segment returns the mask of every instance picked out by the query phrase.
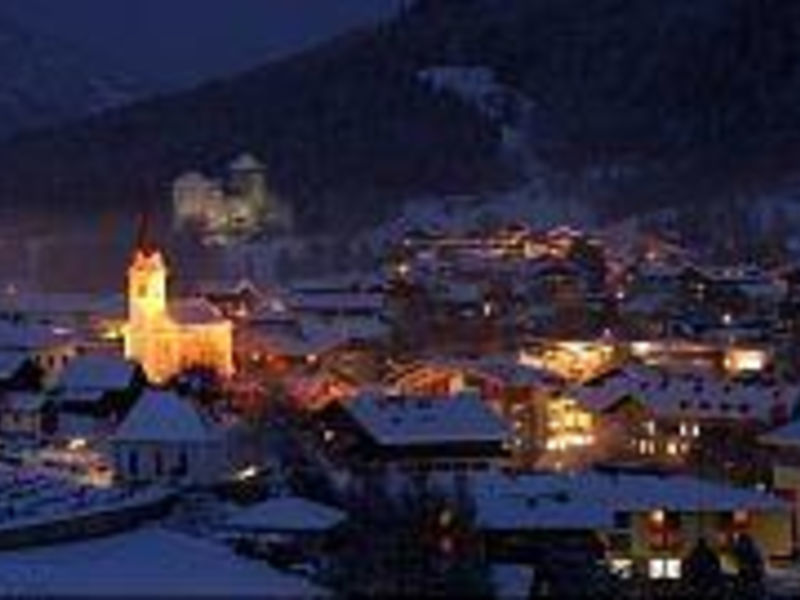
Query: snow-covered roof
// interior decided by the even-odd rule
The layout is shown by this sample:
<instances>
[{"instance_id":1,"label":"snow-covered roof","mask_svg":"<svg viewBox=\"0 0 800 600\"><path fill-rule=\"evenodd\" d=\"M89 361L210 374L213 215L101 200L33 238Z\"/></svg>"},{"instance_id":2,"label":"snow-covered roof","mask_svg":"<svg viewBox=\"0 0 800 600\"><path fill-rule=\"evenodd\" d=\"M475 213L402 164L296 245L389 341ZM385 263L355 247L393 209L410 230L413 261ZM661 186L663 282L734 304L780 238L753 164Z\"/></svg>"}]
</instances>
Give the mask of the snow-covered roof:
<instances>
[{"instance_id":1,"label":"snow-covered roof","mask_svg":"<svg viewBox=\"0 0 800 600\"><path fill-rule=\"evenodd\" d=\"M784 446L800 446L800 421L795 420L765 434L760 437L760 441L769 445Z\"/></svg>"},{"instance_id":2,"label":"snow-covered roof","mask_svg":"<svg viewBox=\"0 0 800 600\"><path fill-rule=\"evenodd\" d=\"M136 372L136 365L132 362L119 357L96 354L88 354L75 357L67 363L58 381L57 387L67 391L89 390L94 391L114 391L125 390L130 386Z\"/></svg>"},{"instance_id":3,"label":"snow-covered roof","mask_svg":"<svg viewBox=\"0 0 800 600\"><path fill-rule=\"evenodd\" d=\"M0 351L0 379L7 379L13 377L19 370L28 358L28 355L23 352L15 351Z\"/></svg>"},{"instance_id":4,"label":"snow-covered roof","mask_svg":"<svg viewBox=\"0 0 800 600\"><path fill-rule=\"evenodd\" d=\"M197 325L226 322L226 320L218 309L212 304L206 300L201 298L192 298L171 301L169 304L169 313L171 318L177 323L184 325Z\"/></svg>"},{"instance_id":5,"label":"snow-covered roof","mask_svg":"<svg viewBox=\"0 0 800 600\"><path fill-rule=\"evenodd\" d=\"M610 473L592 471L573 474L528 474L511 476L491 471L472 475L478 525L489 530L539 529L544 530L589 529L609 529L613 527L613 514L620 512L648 512L656 509L686 513L709 512L728 512L738 510L765 511L789 511L789 505L782 500L765 492L681 475L666 476L650 474Z\"/></svg>"},{"instance_id":6,"label":"snow-covered roof","mask_svg":"<svg viewBox=\"0 0 800 600\"><path fill-rule=\"evenodd\" d=\"M113 436L113 440L117 442L207 442L217 439L218 430L192 402L182 398L171 392L148 390L140 398L123 421Z\"/></svg>"},{"instance_id":7,"label":"snow-covered roof","mask_svg":"<svg viewBox=\"0 0 800 600\"><path fill-rule=\"evenodd\" d=\"M125 298L118 294L105 294L101 295L70 293L52 293L18 292L11 294L0 294L0 312L19 314L46 316L73 315L109 316L123 314L125 307Z\"/></svg>"},{"instance_id":8,"label":"snow-covered roof","mask_svg":"<svg viewBox=\"0 0 800 600\"><path fill-rule=\"evenodd\" d=\"M521 364L516 358L500 355L476 359L449 358L445 357L427 359L403 373L401 379L413 374L419 370L432 369L437 370L463 372L490 379L504 386L537 387L560 387L564 385L564 380L555 373L542 368Z\"/></svg>"},{"instance_id":9,"label":"snow-covered roof","mask_svg":"<svg viewBox=\"0 0 800 600\"><path fill-rule=\"evenodd\" d=\"M267 532L322 532L327 531L339 525L346 519L346 515L340 510L299 497L276 497L246 508L235 514L227 521L227 525L234 529L241 530Z\"/></svg>"},{"instance_id":10,"label":"snow-covered roof","mask_svg":"<svg viewBox=\"0 0 800 600\"><path fill-rule=\"evenodd\" d=\"M229 167L231 171L243 171L262 170L265 166L251 154L247 153L243 153L236 158L230 163Z\"/></svg>"},{"instance_id":11,"label":"snow-covered roof","mask_svg":"<svg viewBox=\"0 0 800 600\"><path fill-rule=\"evenodd\" d=\"M7 321L0 321L0 350L37 351L71 342L69 336L58 335L50 328L37 325L27 325L11 323Z\"/></svg>"},{"instance_id":12,"label":"snow-covered roof","mask_svg":"<svg viewBox=\"0 0 800 600\"><path fill-rule=\"evenodd\" d=\"M491 579L494 591L494 598L501 600L511 600L528 597L532 588L535 579L533 566L525 564L500 563L491 565Z\"/></svg>"},{"instance_id":13,"label":"snow-covered roof","mask_svg":"<svg viewBox=\"0 0 800 600\"><path fill-rule=\"evenodd\" d=\"M289 299L289 304L292 309L298 311L346 311L379 312L384 307L384 297L380 294L364 292L316 292L312 293L294 293Z\"/></svg>"},{"instance_id":14,"label":"snow-covered roof","mask_svg":"<svg viewBox=\"0 0 800 600\"><path fill-rule=\"evenodd\" d=\"M326 597L327 593L304 579L280 572L267 563L250 561L240 558L225 546L176 532L153 527L87 541L4 553L0 569L0 595L19 597L142 597L231 598L250 597L297 598Z\"/></svg>"},{"instance_id":15,"label":"snow-covered roof","mask_svg":"<svg viewBox=\"0 0 800 600\"><path fill-rule=\"evenodd\" d=\"M503 443L509 441L509 432L502 420L475 394L461 394L450 397L391 397L365 394L343 404L344 407L376 442L385 446L444 444L468 442L488 442Z\"/></svg>"},{"instance_id":16,"label":"snow-covered roof","mask_svg":"<svg viewBox=\"0 0 800 600\"><path fill-rule=\"evenodd\" d=\"M35 412L41 409L47 402L46 394L30 392L13 392L5 395L3 401L3 405L6 410L17 412Z\"/></svg>"},{"instance_id":17,"label":"snow-covered roof","mask_svg":"<svg viewBox=\"0 0 800 600\"><path fill-rule=\"evenodd\" d=\"M632 397L643 403L646 408L656 416L698 418L771 420L776 412L791 411L800 396L800 387L794 385L732 380L703 373L685 374L675 374L657 369L631 365L572 389L570 395L592 412L604 412L624 397Z\"/></svg>"}]
</instances>

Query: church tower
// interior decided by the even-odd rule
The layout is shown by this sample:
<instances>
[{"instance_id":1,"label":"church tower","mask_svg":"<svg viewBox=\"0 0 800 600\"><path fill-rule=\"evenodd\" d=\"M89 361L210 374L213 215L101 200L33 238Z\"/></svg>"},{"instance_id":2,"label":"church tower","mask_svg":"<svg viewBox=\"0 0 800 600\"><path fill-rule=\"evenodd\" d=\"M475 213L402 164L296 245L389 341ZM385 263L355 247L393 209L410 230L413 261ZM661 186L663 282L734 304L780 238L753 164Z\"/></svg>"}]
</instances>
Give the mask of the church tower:
<instances>
[{"instance_id":1,"label":"church tower","mask_svg":"<svg viewBox=\"0 0 800 600\"><path fill-rule=\"evenodd\" d=\"M140 226L133 258L128 270L128 305L130 321L138 325L156 324L167 314L167 269L161 252L147 240L147 221L143 219Z\"/></svg>"}]
</instances>

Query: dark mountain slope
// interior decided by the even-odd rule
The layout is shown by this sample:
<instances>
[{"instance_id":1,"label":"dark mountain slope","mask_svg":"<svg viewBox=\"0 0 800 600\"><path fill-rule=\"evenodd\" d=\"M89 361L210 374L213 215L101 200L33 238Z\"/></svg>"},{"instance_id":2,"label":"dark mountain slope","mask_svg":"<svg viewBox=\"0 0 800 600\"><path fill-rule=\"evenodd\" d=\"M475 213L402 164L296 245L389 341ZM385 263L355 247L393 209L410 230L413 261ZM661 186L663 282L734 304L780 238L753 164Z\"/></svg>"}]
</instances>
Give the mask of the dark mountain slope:
<instances>
[{"instance_id":1,"label":"dark mountain slope","mask_svg":"<svg viewBox=\"0 0 800 600\"><path fill-rule=\"evenodd\" d=\"M800 135L800 5L791 0L422 0L390 24L344 37L302 55L184 93L108 113L67 127L22 136L0 147L0 200L13 207L22 199L43 212L57 205L76 215L107 212L129 214L148 204L165 211L170 179L185 169L213 165L246 148L267 160L278 189L294 203L304 226L369 223L397 198L416 193L475 191L513 182L513 175L498 157L499 127L452 94L434 91L419 81L417 70L436 64L491 66L504 82L525 93L536 105L530 145L554 172L584 182L587 171L606 173L579 187L615 214L682 201L708 201L758 193L795 175Z\"/></svg>"},{"instance_id":2,"label":"dark mountain slope","mask_svg":"<svg viewBox=\"0 0 800 600\"><path fill-rule=\"evenodd\" d=\"M94 113L129 102L144 90L130 78L120 74L107 73L78 51L63 43L28 31L0 14L0 138L19 131L57 123Z\"/></svg>"},{"instance_id":3,"label":"dark mountain slope","mask_svg":"<svg viewBox=\"0 0 800 600\"><path fill-rule=\"evenodd\" d=\"M165 210L170 180L185 169L212 166L245 149L265 158L277 188L293 201L304 226L313 226L340 213L345 205L349 222L361 222L361 216L373 216L379 203L422 190L461 190L496 184L505 176L495 156L496 132L474 109L448 94L435 94L418 82L414 72L395 59L379 34L351 35L306 54L183 94L157 99L61 128L21 137L0 148L0 198L26 198L31 207L45 210L55 202L76 214L91 211L135 211L144 206Z\"/></svg>"}]
</instances>

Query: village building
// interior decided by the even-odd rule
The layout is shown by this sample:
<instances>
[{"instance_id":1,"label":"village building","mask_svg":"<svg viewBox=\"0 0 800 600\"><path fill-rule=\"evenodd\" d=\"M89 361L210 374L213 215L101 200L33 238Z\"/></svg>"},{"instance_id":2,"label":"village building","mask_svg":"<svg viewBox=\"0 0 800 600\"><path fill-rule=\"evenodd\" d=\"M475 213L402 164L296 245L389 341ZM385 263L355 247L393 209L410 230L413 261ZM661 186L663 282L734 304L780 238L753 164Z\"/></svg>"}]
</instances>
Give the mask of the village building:
<instances>
[{"instance_id":1,"label":"village building","mask_svg":"<svg viewBox=\"0 0 800 600\"><path fill-rule=\"evenodd\" d=\"M124 483L158 482L178 482L190 485L209 486L222 482L230 476L232 466L229 459L227 431L191 401L170 392L148 390L140 398L114 433L110 441L116 479Z\"/></svg>"},{"instance_id":2,"label":"village building","mask_svg":"<svg viewBox=\"0 0 800 600\"><path fill-rule=\"evenodd\" d=\"M223 529L228 532L240 548L244 546L253 555L267 557L272 563L283 562L322 561L342 537L348 516L339 509L298 496L277 496L248 506L234 513L223 525Z\"/></svg>"},{"instance_id":3,"label":"village building","mask_svg":"<svg viewBox=\"0 0 800 600\"><path fill-rule=\"evenodd\" d=\"M115 356L92 354L78 356L70 361L48 393L57 413L57 437L63 440L70 440L81 438L91 441L103 439L109 435L131 408L146 384L146 378L140 366L134 362Z\"/></svg>"},{"instance_id":4,"label":"village building","mask_svg":"<svg viewBox=\"0 0 800 600\"><path fill-rule=\"evenodd\" d=\"M560 393L566 384L558 375L546 370L521 364L512 357L488 357L481 359L433 359L411 364L395 373L389 382L392 389L399 393L410 395L446 396L471 391L478 393L491 409L509 425L512 437L512 456L516 465L532 465L546 448L562 441L566 433L560 426L566 422L561 415Z\"/></svg>"},{"instance_id":5,"label":"village building","mask_svg":"<svg viewBox=\"0 0 800 600\"><path fill-rule=\"evenodd\" d=\"M50 327L0 321L0 352L17 357L24 355L41 371L41 383L46 386L51 385L59 376L65 365L77 354L78 348L74 337L66 333L55 331ZM16 362L17 358L12 358L12 362Z\"/></svg>"},{"instance_id":6,"label":"village building","mask_svg":"<svg viewBox=\"0 0 800 600\"><path fill-rule=\"evenodd\" d=\"M748 456L759 434L787 420L796 408L800 393L798 386L767 379L740 379L716 376L708 373L677 373L633 364L603 375L574 388L566 394L595 417L598 438L602 443L595 453L595 460L619 460L679 467L698 463L706 469L732 469L724 476L750 480L757 475L757 469Z\"/></svg>"},{"instance_id":7,"label":"village building","mask_svg":"<svg viewBox=\"0 0 800 600\"><path fill-rule=\"evenodd\" d=\"M444 397L389 395L378 393L366 393L331 404L317 416L317 427L326 455L358 476L372 480L395 476L412 478L434 472L457 474L472 470L480 470L507 463L510 455L511 435L506 425L479 396L470 393Z\"/></svg>"},{"instance_id":8,"label":"village building","mask_svg":"<svg viewBox=\"0 0 800 600\"><path fill-rule=\"evenodd\" d=\"M225 378L233 374L233 324L204 299L193 299L169 301L167 285L168 272L161 252L147 243L142 234L128 271L128 319L124 331L125 357L140 362L151 382L162 383L188 368L201 367L213 369Z\"/></svg>"},{"instance_id":9,"label":"village building","mask_svg":"<svg viewBox=\"0 0 800 600\"><path fill-rule=\"evenodd\" d=\"M680 579L682 562L700 538L704 539L719 553L726 568L732 568L731 553L733 543L740 534L751 536L769 564L778 564L790 556L792 549L791 519L789 505L779 498L768 493L690 477L619 471L586 471L572 474L519 474L483 473L472 477L477 527L483 532L488 555L500 556L513 561L532 554L533 549L570 537L585 538L595 536L604 541L607 559L615 570L625 577L636 571L651 579Z\"/></svg>"},{"instance_id":10,"label":"village building","mask_svg":"<svg viewBox=\"0 0 800 600\"><path fill-rule=\"evenodd\" d=\"M54 404L44 392L17 391L4 394L0 403L0 434L7 440L12 440L16 443L38 444L54 432L57 420Z\"/></svg>"}]
</instances>

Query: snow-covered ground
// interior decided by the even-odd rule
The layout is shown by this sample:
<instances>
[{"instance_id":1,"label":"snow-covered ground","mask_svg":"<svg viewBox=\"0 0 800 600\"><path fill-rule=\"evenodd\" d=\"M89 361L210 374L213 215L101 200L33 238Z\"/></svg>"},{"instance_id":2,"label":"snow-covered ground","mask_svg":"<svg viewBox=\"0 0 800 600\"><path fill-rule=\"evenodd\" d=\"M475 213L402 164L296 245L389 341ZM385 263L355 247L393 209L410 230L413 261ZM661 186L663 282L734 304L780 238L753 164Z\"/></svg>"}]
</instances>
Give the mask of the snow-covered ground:
<instances>
[{"instance_id":1,"label":"snow-covered ground","mask_svg":"<svg viewBox=\"0 0 800 600\"><path fill-rule=\"evenodd\" d=\"M133 505L139 503L150 503L162 497L164 492L160 490L144 490L135 493L124 489L108 488L99 488L87 485L80 485L66 479L55 477L51 474L25 467L12 467L3 465L0 469L0 531L61 520L76 516L83 516L98 511L106 511Z\"/></svg>"},{"instance_id":2,"label":"snow-covered ground","mask_svg":"<svg viewBox=\"0 0 800 600\"><path fill-rule=\"evenodd\" d=\"M328 596L325 592L301 578L279 572L265 563L240 558L225 546L155 527L151 527L124 534L83 542L19 551L0 553L0 595L18 597L66 596L79 598L94 597L211 597L303 598Z\"/></svg>"}]
</instances>

